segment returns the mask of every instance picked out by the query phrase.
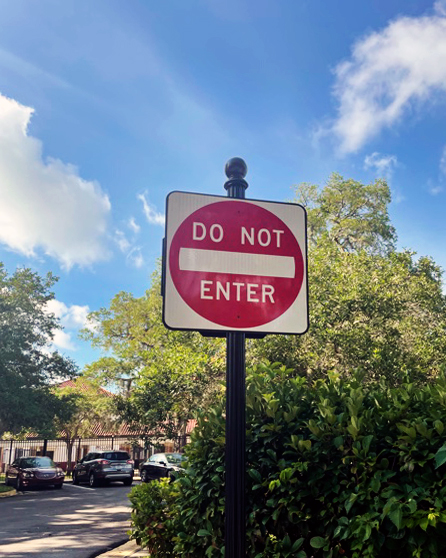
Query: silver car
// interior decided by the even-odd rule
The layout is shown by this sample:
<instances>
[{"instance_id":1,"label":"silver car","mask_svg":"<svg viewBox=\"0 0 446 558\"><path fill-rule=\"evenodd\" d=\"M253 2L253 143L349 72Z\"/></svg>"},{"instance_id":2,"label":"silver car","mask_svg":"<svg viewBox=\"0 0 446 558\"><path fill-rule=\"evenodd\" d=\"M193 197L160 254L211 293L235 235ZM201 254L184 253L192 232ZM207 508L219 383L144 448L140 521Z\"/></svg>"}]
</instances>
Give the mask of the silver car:
<instances>
[{"instance_id":1,"label":"silver car","mask_svg":"<svg viewBox=\"0 0 446 558\"><path fill-rule=\"evenodd\" d=\"M88 482L91 487L95 487L100 483L115 481L122 481L126 486L130 486L133 482L134 470L134 463L127 452L112 450L99 451L91 452L82 459L78 461L73 472L73 484L78 484L82 482Z\"/></svg>"}]
</instances>

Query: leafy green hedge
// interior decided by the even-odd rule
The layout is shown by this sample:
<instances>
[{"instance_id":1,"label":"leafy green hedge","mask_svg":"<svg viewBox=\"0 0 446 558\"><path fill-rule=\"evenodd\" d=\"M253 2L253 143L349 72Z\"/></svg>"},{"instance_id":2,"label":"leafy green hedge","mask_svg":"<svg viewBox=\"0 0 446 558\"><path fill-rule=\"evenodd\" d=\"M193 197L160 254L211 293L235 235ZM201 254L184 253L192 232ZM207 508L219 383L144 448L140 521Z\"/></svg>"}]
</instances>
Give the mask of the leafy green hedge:
<instances>
[{"instance_id":1,"label":"leafy green hedge","mask_svg":"<svg viewBox=\"0 0 446 558\"><path fill-rule=\"evenodd\" d=\"M137 543L152 552L157 556L173 556L174 545L173 541L176 515L176 500L178 493L170 483L170 479L164 478L159 481L135 486L131 491L129 495L132 506L132 527L131 538L135 539Z\"/></svg>"},{"instance_id":2,"label":"leafy green hedge","mask_svg":"<svg viewBox=\"0 0 446 558\"><path fill-rule=\"evenodd\" d=\"M420 387L405 382L398 388L364 385L360 377L346 381L333 374L325 381L307 382L279 365L259 367L250 373L247 384L247 556L254 558L320 557L379 558L430 558L444 556L446 547L446 430L446 380L442 377L432 384ZM158 557L210 558L224 555L224 402L200 418L187 450L188 470L175 483L137 487L132 491L133 515L132 537L148 544ZM145 538L148 514L152 525L150 539Z\"/></svg>"}]
</instances>

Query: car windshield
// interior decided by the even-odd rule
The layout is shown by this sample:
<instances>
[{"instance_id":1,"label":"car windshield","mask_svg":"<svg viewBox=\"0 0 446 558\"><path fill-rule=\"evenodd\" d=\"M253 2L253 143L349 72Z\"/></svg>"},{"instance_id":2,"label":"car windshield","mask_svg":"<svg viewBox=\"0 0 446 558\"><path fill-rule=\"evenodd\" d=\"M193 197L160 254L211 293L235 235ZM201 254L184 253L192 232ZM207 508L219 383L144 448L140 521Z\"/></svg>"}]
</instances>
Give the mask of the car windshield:
<instances>
[{"instance_id":1,"label":"car windshield","mask_svg":"<svg viewBox=\"0 0 446 558\"><path fill-rule=\"evenodd\" d=\"M179 464L184 460L184 456L181 454L175 453L171 453L173 454L166 454L166 458L168 462L168 463L175 464Z\"/></svg>"},{"instance_id":2,"label":"car windshield","mask_svg":"<svg viewBox=\"0 0 446 558\"><path fill-rule=\"evenodd\" d=\"M48 457L30 457L21 460L21 468L37 468L56 467L55 463Z\"/></svg>"},{"instance_id":3,"label":"car windshield","mask_svg":"<svg viewBox=\"0 0 446 558\"><path fill-rule=\"evenodd\" d=\"M130 459L130 457L128 453L124 452L106 452L102 454L103 458L108 460L121 461L125 461Z\"/></svg>"}]
</instances>

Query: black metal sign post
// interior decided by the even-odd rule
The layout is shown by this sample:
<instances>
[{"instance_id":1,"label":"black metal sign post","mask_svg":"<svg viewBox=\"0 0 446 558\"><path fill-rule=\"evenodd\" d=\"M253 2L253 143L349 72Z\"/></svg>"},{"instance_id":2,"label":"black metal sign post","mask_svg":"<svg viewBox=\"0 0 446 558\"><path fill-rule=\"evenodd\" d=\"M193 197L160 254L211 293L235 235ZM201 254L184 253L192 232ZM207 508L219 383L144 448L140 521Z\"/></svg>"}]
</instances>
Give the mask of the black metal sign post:
<instances>
[{"instance_id":1,"label":"black metal sign post","mask_svg":"<svg viewBox=\"0 0 446 558\"><path fill-rule=\"evenodd\" d=\"M245 443L246 429L245 406L245 333L229 332L226 334L227 344L226 395L226 473L225 480L226 490L225 513L225 558L244 558L245 552L246 513L245 508ZM226 163L225 172L229 180L224 184L230 198L245 198L245 191L248 185L244 178L247 172L246 162L239 158L233 158Z\"/></svg>"},{"instance_id":2,"label":"black metal sign post","mask_svg":"<svg viewBox=\"0 0 446 558\"><path fill-rule=\"evenodd\" d=\"M308 304L306 252L306 215L304 207L294 204L248 200L244 202L222 201L223 197L181 192L170 192L166 202L166 238L163 242L163 324L170 329L198 331L207 336L226 337L227 345L226 392L226 451L225 552L226 558L245 558L246 515L245 500L245 478L246 470L245 441L246 436L245 345L246 338L263 337L268 333L283 334L303 334L308 328ZM226 301L230 300L229 284L233 274L256 277L255 284L246 283L246 301L260 303L250 308L243 303L231 306L231 317L223 319L219 314L223 307L219 302L219 292L226 288L222 295ZM243 159L233 158L226 163L225 171L228 179L225 183L228 198L244 200L248 184L245 179L247 167ZM237 240L229 234L224 238L224 227L235 232L240 226L240 235ZM252 311L262 311L262 319L250 320ZM255 297L250 289L261 288L262 299ZM247 221L257 222L257 236ZM216 250L213 243L223 241ZM234 210L243 206L243 212L239 209L234 215Z\"/></svg>"}]
</instances>

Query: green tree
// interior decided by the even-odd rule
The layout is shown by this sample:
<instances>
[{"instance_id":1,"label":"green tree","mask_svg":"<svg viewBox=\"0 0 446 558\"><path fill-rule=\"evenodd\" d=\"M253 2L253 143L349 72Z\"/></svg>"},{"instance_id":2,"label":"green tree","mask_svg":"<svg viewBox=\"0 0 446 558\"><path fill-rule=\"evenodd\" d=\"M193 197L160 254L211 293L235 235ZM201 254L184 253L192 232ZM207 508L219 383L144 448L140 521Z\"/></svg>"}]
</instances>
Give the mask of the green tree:
<instances>
[{"instance_id":1,"label":"green tree","mask_svg":"<svg viewBox=\"0 0 446 558\"><path fill-rule=\"evenodd\" d=\"M325 376L331 369L346 375L357 369L363 369L366 380L374 380L383 375L391 382L398 382L406 373L419 381L437 375L446 359L446 299L442 291L442 270L428 257L415 258L414 252L405 251L399 252L393 248L395 232L389 221L387 206L390 201L390 193L383 180L367 186L333 175L325 188L320 191L314 186L304 184L297 189L297 201L307 203L310 240L309 256L310 330L304 337L282 336L270 336L259 342L251 344L250 358L253 363L260 358L282 362L303 375Z\"/></svg>"},{"instance_id":2,"label":"green tree","mask_svg":"<svg viewBox=\"0 0 446 558\"><path fill-rule=\"evenodd\" d=\"M332 241L344 251L353 252L364 250L370 253L387 253L394 249L396 238L395 230L391 224L388 213L388 206L391 200L390 190L385 180L379 179L368 185L350 179L346 180L337 173L333 173L324 188L320 189L315 185L304 183L295 188L295 201L304 205L307 209L308 221L308 236L312 245L317 245L320 240L328 237Z\"/></svg>"},{"instance_id":3,"label":"green tree","mask_svg":"<svg viewBox=\"0 0 446 558\"><path fill-rule=\"evenodd\" d=\"M103 389L96 383L87 378L80 376L67 385L62 387L56 386L53 390L60 402L59 410L55 418L54 425L57 434L63 438L67 447L68 462L67 467L68 471L72 471L72 449L76 439L93 436L98 425L105 430L112 430L117 424L115 413L115 408L112 394Z\"/></svg>"},{"instance_id":4,"label":"green tree","mask_svg":"<svg viewBox=\"0 0 446 558\"><path fill-rule=\"evenodd\" d=\"M107 355L87 367L86 374L104 383L120 384L125 387L117 401L119 414L138 431L142 431L147 438L170 439L184 436L187 423L198 408L206 404L221 387L225 366L224 343L220 340L208 339L195 332L180 332L167 330L161 321L162 304L159 273L154 273L151 288L141 297L137 298L126 292L118 293L112 300L109 308L103 308L91 314L90 319L98 325L91 330L84 330L83 336L91 341L93 345L102 349Z\"/></svg>"},{"instance_id":5,"label":"green tree","mask_svg":"<svg viewBox=\"0 0 446 558\"><path fill-rule=\"evenodd\" d=\"M44 279L28 268L18 269L10 276L0 261L0 382L2 393L2 403L0 407L0 436L5 432L16 434L25 429L32 429L36 432L51 432L54 417L59 408L59 401L51 391L51 384L57 378L73 376L77 373L74 363L55 352L49 353L48 348L53 338L55 331L61 327L54 315L50 314L46 311L47 302L55 297L51 290L57 279L50 272Z\"/></svg>"}]
</instances>

